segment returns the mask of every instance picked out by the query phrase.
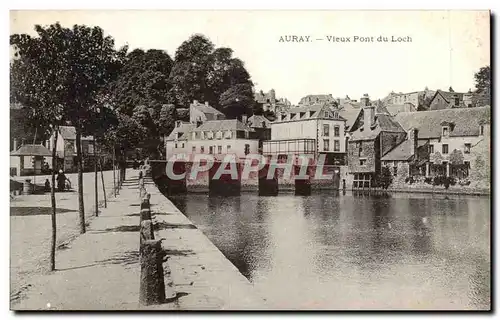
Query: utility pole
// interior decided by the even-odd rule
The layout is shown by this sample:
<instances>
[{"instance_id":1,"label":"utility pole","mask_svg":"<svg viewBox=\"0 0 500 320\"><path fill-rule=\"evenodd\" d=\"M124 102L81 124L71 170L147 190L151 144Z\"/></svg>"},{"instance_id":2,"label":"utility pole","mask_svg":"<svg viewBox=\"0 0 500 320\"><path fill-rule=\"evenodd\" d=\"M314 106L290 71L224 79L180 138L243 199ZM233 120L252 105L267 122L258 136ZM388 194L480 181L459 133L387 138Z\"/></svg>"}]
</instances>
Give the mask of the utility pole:
<instances>
[{"instance_id":1,"label":"utility pole","mask_svg":"<svg viewBox=\"0 0 500 320\"><path fill-rule=\"evenodd\" d=\"M115 146L113 146L113 185L114 195L116 198L116 184L115 167Z\"/></svg>"},{"instance_id":2,"label":"utility pole","mask_svg":"<svg viewBox=\"0 0 500 320\"><path fill-rule=\"evenodd\" d=\"M95 201L95 214L96 218L99 214L98 199L98 173L97 160L98 162L97 155L97 148L95 136L94 135L93 140L94 148L93 146L94 158L94 173Z\"/></svg>"}]
</instances>

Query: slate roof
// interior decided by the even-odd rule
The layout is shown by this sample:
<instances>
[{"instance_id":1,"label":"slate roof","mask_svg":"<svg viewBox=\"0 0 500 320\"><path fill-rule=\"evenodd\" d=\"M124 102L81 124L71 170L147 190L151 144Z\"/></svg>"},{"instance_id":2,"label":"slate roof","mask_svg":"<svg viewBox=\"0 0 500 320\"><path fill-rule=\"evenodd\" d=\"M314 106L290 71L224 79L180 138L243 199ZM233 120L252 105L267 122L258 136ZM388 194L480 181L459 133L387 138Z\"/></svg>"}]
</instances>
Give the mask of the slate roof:
<instances>
[{"instance_id":1,"label":"slate roof","mask_svg":"<svg viewBox=\"0 0 500 320\"><path fill-rule=\"evenodd\" d=\"M42 145L32 144L26 144L22 146L17 150L10 153L11 156L42 156L46 157L48 156L52 156L52 154L46 147Z\"/></svg>"},{"instance_id":2,"label":"slate roof","mask_svg":"<svg viewBox=\"0 0 500 320\"><path fill-rule=\"evenodd\" d=\"M490 115L491 109L489 105L484 107L466 108L459 108L436 110L430 111L408 112L399 113L394 119L406 130L413 128L419 129L419 139L439 138L441 135L441 123L445 121L454 123L454 127L449 136L475 136L479 135L480 121L490 120Z\"/></svg>"},{"instance_id":3,"label":"slate roof","mask_svg":"<svg viewBox=\"0 0 500 320\"><path fill-rule=\"evenodd\" d=\"M204 131L233 130L242 131L255 132L255 130L244 124L240 121L236 119L226 119L222 120L215 120L207 121L203 123L198 127L193 129L192 131L199 132Z\"/></svg>"},{"instance_id":4,"label":"slate roof","mask_svg":"<svg viewBox=\"0 0 500 320\"><path fill-rule=\"evenodd\" d=\"M204 113L207 113L219 115L223 115L223 113L216 109L208 105L203 104L196 102L191 105L200 111Z\"/></svg>"},{"instance_id":5,"label":"slate roof","mask_svg":"<svg viewBox=\"0 0 500 320\"><path fill-rule=\"evenodd\" d=\"M187 140L187 133L189 133L195 126L196 125L186 122L181 122L180 126L178 127L176 126L166 139L166 141L174 141L175 139L176 133L180 133L178 140Z\"/></svg>"},{"instance_id":6,"label":"slate roof","mask_svg":"<svg viewBox=\"0 0 500 320\"><path fill-rule=\"evenodd\" d=\"M302 119L311 119L322 118L321 110L327 110L333 113L337 113L338 117L333 119L341 120L342 122L347 120L341 116L339 111L335 109L331 108L325 103L317 103L319 104L314 104L310 106L304 106L291 108L284 113L284 115L290 114L291 117L290 120L299 120L300 113L307 113L311 111L314 112L309 116L308 114L307 118ZM283 121L289 121L288 119Z\"/></svg>"},{"instance_id":7,"label":"slate roof","mask_svg":"<svg viewBox=\"0 0 500 320\"><path fill-rule=\"evenodd\" d=\"M381 158L382 161L405 161L410 159L413 155L411 151L412 151L412 145L413 141L409 139L408 139L406 140L405 140L394 148Z\"/></svg>"},{"instance_id":8,"label":"slate roof","mask_svg":"<svg viewBox=\"0 0 500 320\"><path fill-rule=\"evenodd\" d=\"M411 103L406 103L404 104L392 104L386 105L386 109L391 116L394 116L402 112L416 112L417 110L415 106Z\"/></svg>"},{"instance_id":9,"label":"slate roof","mask_svg":"<svg viewBox=\"0 0 500 320\"><path fill-rule=\"evenodd\" d=\"M364 126L359 128L351 134L351 141L372 140L376 138L381 132L406 132L401 125L393 120L389 115L383 114L375 114L375 125L371 126L368 130L364 129Z\"/></svg>"},{"instance_id":10,"label":"slate roof","mask_svg":"<svg viewBox=\"0 0 500 320\"><path fill-rule=\"evenodd\" d=\"M251 127L254 128L264 128L262 125L263 121L265 123L265 127L270 129L271 121L269 120L265 117L261 115L254 115L249 118L248 119L248 123L249 121Z\"/></svg>"},{"instance_id":11,"label":"slate roof","mask_svg":"<svg viewBox=\"0 0 500 320\"><path fill-rule=\"evenodd\" d=\"M339 115L343 118L346 119L346 124L347 129L350 129L354 124L360 113L361 109L344 109L339 111Z\"/></svg>"},{"instance_id":12,"label":"slate roof","mask_svg":"<svg viewBox=\"0 0 500 320\"><path fill-rule=\"evenodd\" d=\"M76 131L75 127L71 126L60 126L59 129L59 133L65 141L66 140L76 140ZM81 138L82 142L84 140L93 140L93 137L91 136L82 136Z\"/></svg>"}]
</instances>

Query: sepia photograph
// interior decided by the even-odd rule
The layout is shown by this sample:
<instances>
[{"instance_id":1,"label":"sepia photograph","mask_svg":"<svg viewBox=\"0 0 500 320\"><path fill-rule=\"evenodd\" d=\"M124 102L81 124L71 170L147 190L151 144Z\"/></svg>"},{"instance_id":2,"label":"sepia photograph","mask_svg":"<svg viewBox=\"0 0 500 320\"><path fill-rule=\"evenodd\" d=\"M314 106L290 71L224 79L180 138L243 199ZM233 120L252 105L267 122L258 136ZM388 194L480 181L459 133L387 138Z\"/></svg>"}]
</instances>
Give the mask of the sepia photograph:
<instances>
[{"instance_id":1,"label":"sepia photograph","mask_svg":"<svg viewBox=\"0 0 500 320\"><path fill-rule=\"evenodd\" d=\"M9 11L10 138L10 310L15 311L427 311L492 311L492 285L491 262L492 162L491 12L487 10L238 10L13 10Z\"/></svg>"}]
</instances>

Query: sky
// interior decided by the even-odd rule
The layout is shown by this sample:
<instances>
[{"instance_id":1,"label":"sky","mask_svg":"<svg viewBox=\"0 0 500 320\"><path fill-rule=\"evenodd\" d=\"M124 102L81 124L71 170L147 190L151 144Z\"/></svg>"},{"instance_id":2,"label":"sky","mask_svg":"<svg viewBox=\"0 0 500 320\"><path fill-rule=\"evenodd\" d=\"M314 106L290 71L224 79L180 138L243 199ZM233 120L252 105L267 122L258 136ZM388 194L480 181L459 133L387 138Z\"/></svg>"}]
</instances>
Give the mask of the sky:
<instances>
[{"instance_id":1,"label":"sky","mask_svg":"<svg viewBox=\"0 0 500 320\"><path fill-rule=\"evenodd\" d=\"M250 74L257 90L275 89L277 97L286 98L296 105L301 97L311 94L331 94L335 97L358 99L366 92L373 99L382 98L390 92L409 92L423 90L426 86L431 90L452 88L457 92L465 92L474 88L474 74L479 68L490 64L490 19L488 11L168 11L164 10L146 11L12 11L10 15L10 33L34 33L34 24L48 25L58 21L64 26L70 27L76 23L102 27L106 33L114 37L117 48L127 43L131 49L163 49L174 58L176 48L193 34L200 33L205 35L218 47L229 47L233 49L234 55L242 60ZM411 42L391 42L392 37L411 38ZM300 41L309 37L309 42L279 42L292 37ZM349 38L351 42L332 42L332 37ZM390 42L377 42L379 36L386 37Z\"/></svg>"}]
</instances>

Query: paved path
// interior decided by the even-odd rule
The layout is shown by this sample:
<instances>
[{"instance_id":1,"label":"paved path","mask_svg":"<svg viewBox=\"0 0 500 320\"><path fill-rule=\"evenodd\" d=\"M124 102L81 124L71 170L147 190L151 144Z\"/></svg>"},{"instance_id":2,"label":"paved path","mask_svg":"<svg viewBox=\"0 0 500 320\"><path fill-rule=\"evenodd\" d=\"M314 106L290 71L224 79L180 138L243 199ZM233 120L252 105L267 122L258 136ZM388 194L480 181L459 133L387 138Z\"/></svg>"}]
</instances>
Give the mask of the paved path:
<instances>
[{"instance_id":1,"label":"paved path","mask_svg":"<svg viewBox=\"0 0 500 320\"><path fill-rule=\"evenodd\" d=\"M139 259L139 198L136 180L137 170L127 174L135 180L126 182L118 197L91 222L87 233L78 237L65 249L57 251L56 262L57 272L35 276L21 298L10 306L15 310L134 310L143 309L138 305L140 272ZM174 286L179 298L177 301L147 308L161 310L261 309L266 307L264 300L254 294L253 287L208 239L151 184L146 187L152 195L151 200L155 220L161 227L156 236L165 238L164 247L170 257L168 261Z\"/></svg>"},{"instance_id":2,"label":"paved path","mask_svg":"<svg viewBox=\"0 0 500 320\"><path fill-rule=\"evenodd\" d=\"M31 195L19 195L10 200L10 251L11 299L18 299L20 294L29 283L32 276L48 271L51 233L51 206L50 193ZM62 246L70 240L79 234L78 201L78 194L75 190L71 192L56 193L57 217L57 245ZM94 173L84 173L83 177L85 210L87 223L92 219L95 212ZM113 192L113 171L104 171L104 183L109 201ZM99 202L103 205L102 181L99 174L98 181ZM69 176L75 188L77 184L76 174ZM42 178L37 177L37 181L43 184Z\"/></svg>"}]
</instances>

